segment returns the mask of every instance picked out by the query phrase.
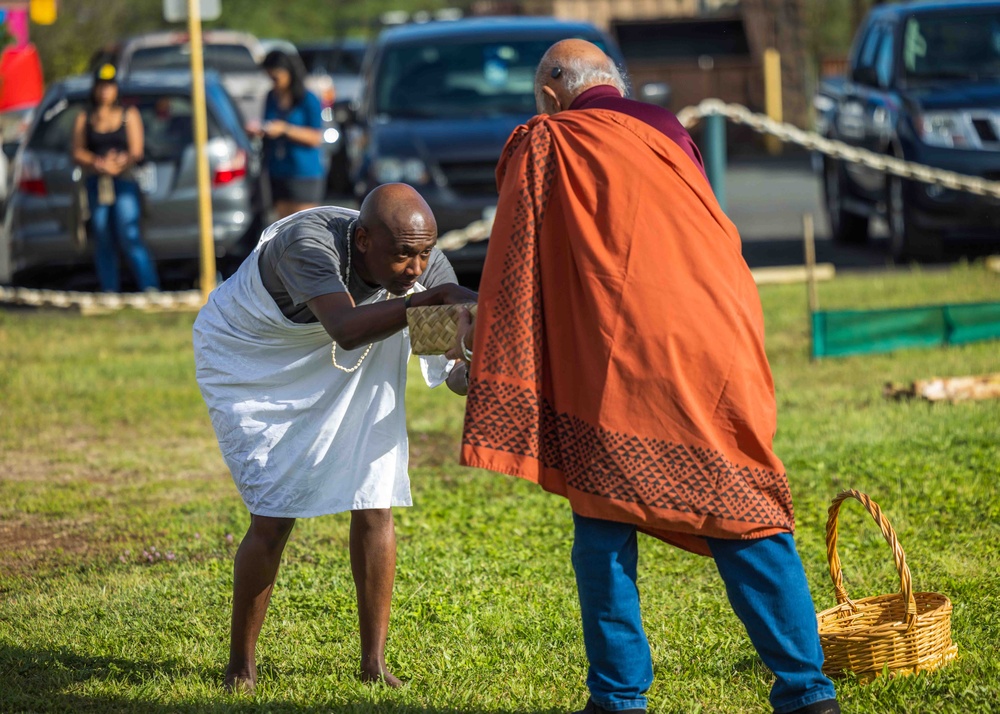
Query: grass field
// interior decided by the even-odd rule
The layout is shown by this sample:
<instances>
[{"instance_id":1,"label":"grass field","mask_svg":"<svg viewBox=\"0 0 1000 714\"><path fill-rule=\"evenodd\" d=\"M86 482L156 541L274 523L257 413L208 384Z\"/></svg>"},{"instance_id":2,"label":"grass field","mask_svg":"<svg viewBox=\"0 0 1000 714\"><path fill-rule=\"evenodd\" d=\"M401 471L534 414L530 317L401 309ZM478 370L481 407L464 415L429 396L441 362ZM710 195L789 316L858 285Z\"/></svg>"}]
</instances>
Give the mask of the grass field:
<instances>
[{"instance_id":1,"label":"grass field","mask_svg":"<svg viewBox=\"0 0 1000 714\"><path fill-rule=\"evenodd\" d=\"M259 648L260 684L254 696L228 696L219 687L227 653L233 555L246 526L247 516L222 462L194 380L190 336L193 315L120 314L92 319L54 312L0 311L0 712L69 711L187 712L218 711L445 713L564 712L583 706L586 667L570 562L571 522L567 503L521 481L454 465L464 402L443 390L429 391L415 378L407 389L414 508L398 510L399 561L388 655L391 668L409 682L401 691L361 685L354 678L359 651L344 515L299 522L289 544ZM800 285L761 288L780 412L776 449L785 461L796 505L798 543L818 609L834 605L823 541L826 507L845 486L866 491L885 508L906 551L917 589L947 593L954 603L953 632L961 658L932 675L837 683L845 713L991 712L1000 700L1000 495L1000 402L945 404L884 401L883 382L1000 371L998 343L809 362L804 290ZM640 584L656 672L650 711L665 713L766 712L770 675L760 664L732 612L712 562L644 538L641 545ZM1000 299L1000 277L974 265L939 272L901 271L835 280L820 287L823 307L860 307ZM852 501L842 511L840 548L848 591L855 597L898 590L890 553L871 519Z\"/></svg>"}]
</instances>

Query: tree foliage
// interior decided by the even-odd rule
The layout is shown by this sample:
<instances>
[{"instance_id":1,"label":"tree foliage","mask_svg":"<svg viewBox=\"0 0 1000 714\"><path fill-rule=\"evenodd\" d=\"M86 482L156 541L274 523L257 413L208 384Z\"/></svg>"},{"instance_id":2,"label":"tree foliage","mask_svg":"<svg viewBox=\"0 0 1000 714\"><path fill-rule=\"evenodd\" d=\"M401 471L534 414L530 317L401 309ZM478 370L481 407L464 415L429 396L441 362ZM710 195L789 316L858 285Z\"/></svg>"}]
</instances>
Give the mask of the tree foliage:
<instances>
[{"instance_id":1,"label":"tree foliage","mask_svg":"<svg viewBox=\"0 0 1000 714\"><path fill-rule=\"evenodd\" d=\"M222 28L248 31L262 38L281 38L293 41L346 36L369 36L376 33L381 14L392 10L417 11L434 11L445 7L468 6L469 0L308 0L289 2L263 2L259 0L221 0L222 14L218 20L205 23L205 29ZM85 71L90 57L100 47L132 34L161 29L186 30L185 24L167 24L162 17L163 0L60 0L58 19L52 26L31 25L31 36L39 49L46 77L50 80Z\"/></svg>"}]
</instances>

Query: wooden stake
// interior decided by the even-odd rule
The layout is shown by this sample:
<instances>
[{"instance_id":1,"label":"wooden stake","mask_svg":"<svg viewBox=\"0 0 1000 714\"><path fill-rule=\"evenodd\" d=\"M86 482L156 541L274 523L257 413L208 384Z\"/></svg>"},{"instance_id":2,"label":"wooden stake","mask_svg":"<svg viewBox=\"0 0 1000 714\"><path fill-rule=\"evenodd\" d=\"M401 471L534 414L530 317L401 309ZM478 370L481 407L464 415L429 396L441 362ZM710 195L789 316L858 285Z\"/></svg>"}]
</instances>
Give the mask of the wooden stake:
<instances>
[{"instance_id":1,"label":"wooden stake","mask_svg":"<svg viewBox=\"0 0 1000 714\"><path fill-rule=\"evenodd\" d=\"M814 222L812 213L805 213L803 217L803 231L805 266L808 301L808 326L810 337L810 360L816 360L816 349L815 320L814 316L818 309L818 297L816 283L816 263L814 233Z\"/></svg>"},{"instance_id":2,"label":"wooden stake","mask_svg":"<svg viewBox=\"0 0 1000 714\"><path fill-rule=\"evenodd\" d=\"M814 218L811 213L803 214L803 231L806 277L808 292L808 304L810 315L818 310L818 296L816 282L816 264L814 226Z\"/></svg>"}]
</instances>

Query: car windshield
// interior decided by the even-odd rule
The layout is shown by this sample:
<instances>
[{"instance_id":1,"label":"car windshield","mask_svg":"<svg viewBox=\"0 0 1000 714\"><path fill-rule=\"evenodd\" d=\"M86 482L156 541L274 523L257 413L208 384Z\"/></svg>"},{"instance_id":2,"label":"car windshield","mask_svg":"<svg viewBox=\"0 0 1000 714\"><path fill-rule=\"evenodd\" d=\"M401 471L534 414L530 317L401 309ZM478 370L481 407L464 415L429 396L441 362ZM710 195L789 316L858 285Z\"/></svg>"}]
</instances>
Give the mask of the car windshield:
<instances>
[{"instance_id":1,"label":"car windshield","mask_svg":"<svg viewBox=\"0 0 1000 714\"><path fill-rule=\"evenodd\" d=\"M121 101L124 106L134 106L138 108L143 121L146 159L153 161L178 161L185 150L193 144L192 119L192 109L189 97L164 94L156 97L123 95ZM57 152L67 152L71 150L73 125L79 113L87 109L86 100L78 99L73 101L61 100L44 110L38 125L29 140L28 147L32 149ZM210 139L220 135L219 126L210 112L208 122L208 131Z\"/></svg>"},{"instance_id":2,"label":"car windshield","mask_svg":"<svg viewBox=\"0 0 1000 714\"><path fill-rule=\"evenodd\" d=\"M352 46L350 47L312 48L300 49L300 55L309 73L342 74L360 74L361 68L365 53L365 46Z\"/></svg>"},{"instance_id":3,"label":"car windshield","mask_svg":"<svg viewBox=\"0 0 1000 714\"><path fill-rule=\"evenodd\" d=\"M190 44L185 44L169 45L137 48L130 58L129 71L167 69L186 69L190 67ZM260 71L249 49L245 46L238 44L206 44L203 49L205 68L214 70L222 74L229 73L250 73Z\"/></svg>"},{"instance_id":4,"label":"car windshield","mask_svg":"<svg viewBox=\"0 0 1000 714\"><path fill-rule=\"evenodd\" d=\"M913 16L907 20L902 41L902 56L905 75L909 80L1000 78L1000 10L958 15L943 15L939 13Z\"/></svg>"},{"instance_id":5,"label":"car windshield","mask_svg":"<svg viewBox=\"0 0 1000 714\"><path fill-rule=\"evenodd\" d=\"M473 41L432 44L389 46L381 60L375 89L375 112L381 116L399 118L464 118L480 116L525 115L535 114L535 101L533 90L535 69L545 51L555 42L566 36L509 41Z\"/></svg>"}]
</instances>

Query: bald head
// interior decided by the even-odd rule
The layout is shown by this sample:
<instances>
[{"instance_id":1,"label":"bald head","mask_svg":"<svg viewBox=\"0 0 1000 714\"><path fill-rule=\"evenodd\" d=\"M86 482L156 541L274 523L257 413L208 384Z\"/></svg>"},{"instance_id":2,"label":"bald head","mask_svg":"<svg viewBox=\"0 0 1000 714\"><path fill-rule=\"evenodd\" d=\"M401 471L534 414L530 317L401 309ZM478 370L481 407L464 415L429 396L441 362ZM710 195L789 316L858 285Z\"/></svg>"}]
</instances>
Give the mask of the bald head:
<instances>
[{"instance_id":1,"label":"bald head","mask_svg":"<svg viewBox=\"0 0 1000 714\"><path fill-rule=\"evenodd\" d=\"M624 96L627 92L627 82L613 60L593 43L578 39L569 39L558 42L548 49L539 64L535 79L535 89L536 103L539 113L555 113L567 109L580 94L593 87L603 85L612 86Z\"/></svg>"},{"instance_id":2,"label":"bald head","mask_svg":"<svg viewBox=\"0 0 1000 714\"><path fill-rule=\"evenodd\" d=\"M370 231L387 231L393 235L415 230L430 229L436 236L437 228L432 211L421 195L412 187L406 184L396 183L380 185L368 194L361 204L358 224Z\"/></svg>"},{"instance_id":3,"label":"bald head","mask_svg":"<svg viewBox=\"0 0 1000 714\"><path fill-rule=\"evenodd\" d=\"M356 266L358 273L368 284L380 286L397 295L406 294L426 268L429 257L437 239L437 224L430 207L415 189L408 185L396 183L377 186L362 202L354 238L357 254Z\"/></svg>"}]
</instances>

